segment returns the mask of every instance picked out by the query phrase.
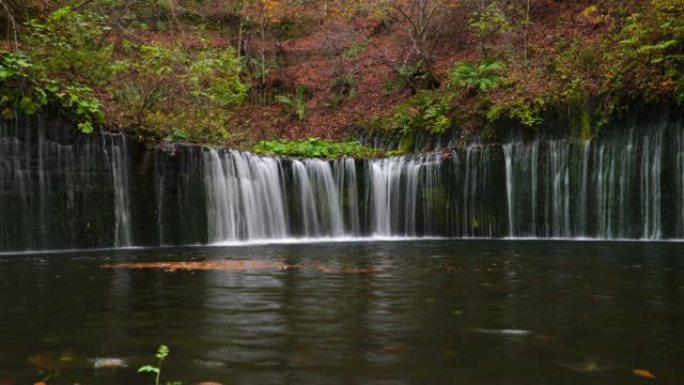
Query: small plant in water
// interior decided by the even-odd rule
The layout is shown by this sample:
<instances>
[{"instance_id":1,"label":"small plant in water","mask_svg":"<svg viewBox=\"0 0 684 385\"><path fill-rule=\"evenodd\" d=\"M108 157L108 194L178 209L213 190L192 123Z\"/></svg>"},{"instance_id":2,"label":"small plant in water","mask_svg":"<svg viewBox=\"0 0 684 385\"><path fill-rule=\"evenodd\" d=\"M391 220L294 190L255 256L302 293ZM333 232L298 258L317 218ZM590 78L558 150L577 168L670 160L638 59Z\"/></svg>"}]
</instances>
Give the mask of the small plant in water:
<instances>
[{"instance_id":1,"label":"small plant in water","mask_svg":"<svg viewBox=\"0 0 684 385\"><path fill-rule=\"evenodd\" d=\"M168 347L165 345L160 345L157 350L156 354L157 362L157 366L147 365L143 366L138 369L138 373L153 373L156 375L155 380L155 385L159 385L160 378L162 366L163 362L170 352Z\"/></svg>"}]
</instances>

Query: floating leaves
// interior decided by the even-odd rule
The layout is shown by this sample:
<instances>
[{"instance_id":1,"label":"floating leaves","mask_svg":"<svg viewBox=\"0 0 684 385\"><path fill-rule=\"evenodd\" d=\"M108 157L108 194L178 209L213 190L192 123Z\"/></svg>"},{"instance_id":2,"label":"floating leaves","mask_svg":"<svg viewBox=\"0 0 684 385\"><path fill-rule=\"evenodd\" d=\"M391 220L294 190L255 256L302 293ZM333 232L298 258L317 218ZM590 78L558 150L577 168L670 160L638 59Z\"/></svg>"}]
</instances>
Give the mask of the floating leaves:
<instances>
[{"instance_id":1,"label":"floating leaves","mask_svg":"<svg viewBox=\"0 0 684 385\"><path fill-rule=\"evenodd\" d=\"M277 270L302 269L315 270L324 273L371 273L374 271L370 268L350 266L341 266L320 263L314 264L291 264L280 261L256 260L216 260L212 261L165 262L139 262L112 264L108 264L101 266L104 268L127 269L161 269L169 272L182 271L220 271L235 272L255 270Z\"/></svg>"},{"instance_id":2,"label":"floating leaves","mask_svg":"<svg viewBox=\"0 0 684 385\"><path fill-rule=\"evenodd\" d=\"M653 373L648 370L644 369L633 369L632 372L634 375L640 377L652 380L657 380L658 378Z\"/></svg>"},{"instance_id":3,"label":"floating leaves","mask_svg":"<svg viewBox=\"0 0 684 385\"><path fill-rule=\"evenodd\" d=\"M179 262L140 262L113 264L102 265L105 268L144 269L160 269L171 272L180 271L206 271L210 270L231 271L262 270L273 270L284 269L286 265L281 262L275 261L259 261L237 260L218 260L214 261L201 261Z\"/></svg>"}]
</instances>

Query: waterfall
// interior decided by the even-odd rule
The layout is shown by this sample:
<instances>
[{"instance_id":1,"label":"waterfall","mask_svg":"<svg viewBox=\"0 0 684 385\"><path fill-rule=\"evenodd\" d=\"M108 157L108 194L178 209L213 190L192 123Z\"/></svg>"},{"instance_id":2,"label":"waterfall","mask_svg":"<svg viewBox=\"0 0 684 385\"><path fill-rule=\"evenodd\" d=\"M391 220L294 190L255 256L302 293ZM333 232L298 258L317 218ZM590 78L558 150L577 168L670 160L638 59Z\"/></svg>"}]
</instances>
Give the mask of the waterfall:
<instances>
[{"instance_id":1,"label":"waterfall","mask_svg":"<svg viewBox=\"0 0 684 385\"><path fill-rule=\"evenodd\" d=\"M570 225L570 212L569 208L570 204L569 167L569 147L564 141L552 140L548 144L549 148L548 155L548 172L547 197L549 204L547 212L550 217L550 226L547 230L547 235L558 238L571 236Z\"/></svg>"},{"instance_id":2,"label":"waterfall","mask_svg":"<svg viewBox=\"0 0 684 385\"><path fill-rule=\"evenodd\" d=\"M538 182L538 165L539 142L535 140L532 146L532 150L530 154L529 160L530 172L531 187L532 191L530 195L531 203L531 218L530 216L531 230L530 235L537 235L537 227L536 223L537 217L537 208L538 204L537 200Z\"/></svg>"},{"instance_id":3,"label":"waterfall","mask_svg":"<svg viewBox=\"0 0 684 385\"><path fill-rule=\"evenodd\" d=\"M205 178L208 212L208 229L210 242L233 242L243 240L255 240L287 237L288 230L285 218L284 201L285 194L281 181L281 173L280 162L277 158L261 157L235 151L216 150L212 149L204 151Z\"/></svg>"},{"instance_id":4,"label":"waterfall","mask_svg":"<svg viewBox=\"0 0 684 385\"><path fill-rule=\"evenodd\" d=\"M126 143L126 137L122 135L103 134L105 147L104 151L108 158L112 177L112 181L114 189L114 211L116 219L114 229L114 247L127 247L132 246L129 196L128 167Z\"/></svg>"},{"instance_id":5,"label":"waterfall","mask_svg":"<svg viewBox=\"0 0 684 385\"><path fill-rule=\"evenodd\" d=\"M682 129L668 131L661 127L656 128L637 136L635 129L609 134L602 140L586 140L578 142L566 139L526 142L513 142L502 145L506 183L501 187L507 203L508 235L567 238L583 237L605 239L656 239L684 237L684 214L666 223L663 211L666 207L673 207L679 214L684 207L684 146L681 139ZM673 186L678 193L665 195L668 182L663 177L672 166ZM536 227L536 217L541 214L544 222L541 228ZM540 187L544 190L543 196L537 196ZM668 148L664 143L668 140L674 143ZM522 214L528 210L532 212L528 218ZM545 155L545 159L538 159L540 152ZM523 227L529 222L529 231ZM540 214L537 207L542 207Z\"/></svg>"},{"instance_id":6,"label":"waterfall","mask_svg":"<svg viewBox=\"0 0 684 385\"><path fill-rule=\"evenodd\" d=\"M513 143L502 145L505 158L506 178L506 186L507 202L508 212L509 236L513 237L515 233L515 229L514 225L513 192L512 159Z\"/></svg>"},{"instance_id":7,"label":"waterfall","mask_svg":"<svg viewBox=\"0 0 684 385\"><path fill-rule=\"evenodd\" d=\"M392 198L396 204L399 200L397 196L393 197L392 194L398 195L402 192L391 187L399 185L399 179L400 175L397 174L396 167L399 166L397 159L403 160L403 158L397 158L395 159L386 159L370 162L369 166L370 170L369 174L370 178L368 184L373 187L370 195L372 199L370 203L373 215L372 224L373 234L383 236L389 236L392 232Z\"/></svg>"},{"instance_id":8,"label":"waterfall","mask_svg":"<svg viewBox=\"0 0 684 385\"><path fill-rule=\"evenodd\" d=\"M591 140L586 139L582 147L582 168L580 194L580 199L579 208L580 206L579 219L580 223L579 230L579 235L584 237L588 236L587 221L588 195L589 182L588 178L589 174L589 165L591 146Z\"/></svg>"},{"instance_id":9,"label":"waterfall","mask_svg":"<svg viewBox=\"0 0 684 385\"><path fill-rule=\"evenodd\" d=\"M451 237L511 237L623 239L684 239L684 127L677 123L608 131L600 138L578 140L571 138L536 138L489 145L475 145L433 153L360 160L349 158L330 160L272 157L238 151L169 144L153 151L119 134L79 136L68 126L19 116L0 125L0 251L15 250L197 244L219 244L308 239Z\"/></svg>"},{"instance_id":10,"label":"waterfall","mask_svg":"<svg viewBox=\"0 0 684 385\"><path fill-rule=\"evenodd\" d=\"M335 172L336 187L340 194L340 200L345 209L343 222L346 223L345 231L353 236L360 236L361 232L359 206L356 164L355 159L346 157L335 160L334 174Z\"/></svg>"},{"instance_id":11,"label":"waterfall","mask_svg":"<svg viewBox=\"0 0 684 385\"><path fill-rule=\"evenodd\" d=\"M309 180L309 188L315 185L313 201L316 207L316 213L319 218L319 227L316 231L315 236L322 236L340 237L344 235L344 228L339 188L335 183L332 170L331 163L326 161L316 159L304 160L306 172ZM314 234L305 234L309 236Z\"/></svg>"},{"instance_id":12,"label":"waterfall","mask_svg":"<svg viewBox=\"0 0 684 385\"><path fill-rule=\"evenodd\" d=\"M160 156L156 152L155 161L155 168L156 194L156 200L157 204L156 209L156 223L159 241L158 242L159 246L164 246L164 213L165 179L164 170L161 164Z\"/></svg>"},{"instance_id":13,"label":"waterfall","mask_svg":"<svg viewBox=\"0 0 684 385\"><path fill-rule=\"evenodd\" d=\"M673 150L676 155L676 171L675 176L677 191L676 198L679 202L677 210L677 215L678 221L677 230L678 234L684 234L684 132L678 130L675 135L674 146Z\"/></svg>"},{"instance_id":14,"label":"waterfall","mask_svg":"<svg viewBox=\"0 0 684 385\"><path fill-rule=\"evenodd\" d=\"M619 188L620 193L619 198L619 205L620 209L619 214L618 227L619 231L617 235L620 238L624 238L628 236L628 229L632 218L627 219L630 208L630 203L632 194L628 187L630 186L632 175L634 171L634 166L636 158L634 152L634 134L633 130L629 133L628 138L620 157L620 165Z\"/></svg>"},{"instance_id":15,"label":"waterfall","mask_svg":"<svg viewBox=\"0 0 684 385\"><path fill-rule=\"evenodd\" d=\"M465 148L465 154L454 154L453 159L464 157L464 162L456 161L455 163L464 165L464 169L458 169L456 173L464 175L462 185L459 186L461 201L453 204L460 205L462 222L459 230L453 235L467 237L492 237L497 234L496 215L498 208L491 204L488 198L492 193L494 180L490 180L491 162L492 156L491 147L472 145Z\"/></svg>"},{"instance_id":16,"label":"waterfall","mask_svg":"<svg viewBox=\"0 0 684 385\"><path fill-rule=\"evenodd\" d=\"M659 130L653 135L647 135L643 137L643 143L641 167L641 199L642 214L644 219L643 226L643 238L652 239L660 239L662 234L661 225L661 177L662 149L663 131Z\"/></svg>"},{"instance_id":17,"label":"waterfall","mask_svg":"<svg viewBox=\"0 0 684 385\"><path fill-rule=\"evenodd\" d=\"M129 195L124 186L115 190L114 186L127 185L126 147L121 136L115 138L104 135L95 135L75 141L72 127L38 118L16 116L10 120L0 121L0 218L0 251L17 250L34 250L123 246L130 244L130 212L125 204ZM122 209L115 208L115 202L119 204Z\"/></svg>"},{"instance_id":18,"label":"waterfall","mask_svg":"<svg viewBox=\"0 0 684 385\"><path fill-rule=\"evenodd\" d=\"M442 204L445 198L441 192L443 187L441 175L444 170L443 163L443 157L435 155L427 155L412 157L395 157L368 161L367 166L369 177L367 184L368 194L371 198L369 204L372 210L371 231L373 235L384 237L395 236L413 237L423 235L438 235L439 218L435 208Z\"/></svg>"}]
</instances>

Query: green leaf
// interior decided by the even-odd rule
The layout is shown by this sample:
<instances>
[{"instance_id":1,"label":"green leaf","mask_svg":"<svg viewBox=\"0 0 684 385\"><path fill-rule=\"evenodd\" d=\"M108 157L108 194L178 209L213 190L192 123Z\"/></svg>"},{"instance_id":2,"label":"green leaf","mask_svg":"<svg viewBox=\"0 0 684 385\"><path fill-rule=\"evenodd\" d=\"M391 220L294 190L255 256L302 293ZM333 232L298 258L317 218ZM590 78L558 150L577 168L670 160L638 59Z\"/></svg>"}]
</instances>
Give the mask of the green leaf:
<instances>
[{"instance_id":1,"label":"green leaf","mask_svg":"<svg viewBox=\"0 0 684 385\"><path fill-rule=\"evenodd\" d=\"M38 107L34 102L32 99L27 96L23 96L25 97L22 97L19 103L19 107L22 111L23 112L29 114L33 114L37 111Z\"/></svg>"},{"instance_id":2,"label":"green leaf","mask_svg":"<svg viewBox=\"0 0 684 385\"><path fill-rule=\"evenodd\" d=\"M158 374L160 373L160 369L156 367L150 365L147 365L143 366L138 369L138 373L151 373Z\"/></svg>"},{"instance_id":3,"label":"green leaf","mask_svg":"<svg viewBox=\"0 0 684 385\"><path fill-rule=\"evenodd\" d=\"M158 359L162 360L167 357L170 352L168 347L165 345L160 345L157 351L156 356Z\"/></svg>"},{"instance_id":4,"label":"green leaf","mask_svg":"<svg viewBox=\"0 0 684 385\"><path fill-rule=\"evenodd\" d=\"M91 134L94 130L93 126L91 122L82 122L77 124L78 129L82 132L86 134Z\"/></svg>"}]
</instances>

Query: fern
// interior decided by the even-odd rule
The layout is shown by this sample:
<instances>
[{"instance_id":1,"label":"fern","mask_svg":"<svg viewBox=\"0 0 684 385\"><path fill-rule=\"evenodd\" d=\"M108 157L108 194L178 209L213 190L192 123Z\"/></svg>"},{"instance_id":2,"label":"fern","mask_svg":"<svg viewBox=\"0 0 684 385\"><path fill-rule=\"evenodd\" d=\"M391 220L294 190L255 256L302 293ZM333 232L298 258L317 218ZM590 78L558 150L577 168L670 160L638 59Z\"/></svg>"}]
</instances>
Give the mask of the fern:
<instances>
[{"instance_id":1,"label":"fern","mask_svg":"<svg viewBox=\"0 0 684 385\"><path fill-rule=\"evenodd\" d=\"M292 114L296 115L299 120L305 120L308 114L307 97L308 88L303 85L297 85L296 90L294 95L290 94L285 94L276 96L276 101L282 105L284 112L291 115Z\"/></svg>"},{"instance_id":2,"label":"fern","mask_svg":"<svg viewBox=\"0 0 684 385\"><path fill-rule=\"evenodd\" d=\"M490 62L484 61L477 65L460 62L455 65L449 75L451 82L457 86L471 89L475 89L482 93L497 88L502 82L504 78L499 75L499 71L503 70L503 64L499 62Z\"/></svg>"}]
</instances>

